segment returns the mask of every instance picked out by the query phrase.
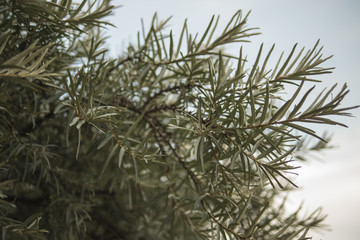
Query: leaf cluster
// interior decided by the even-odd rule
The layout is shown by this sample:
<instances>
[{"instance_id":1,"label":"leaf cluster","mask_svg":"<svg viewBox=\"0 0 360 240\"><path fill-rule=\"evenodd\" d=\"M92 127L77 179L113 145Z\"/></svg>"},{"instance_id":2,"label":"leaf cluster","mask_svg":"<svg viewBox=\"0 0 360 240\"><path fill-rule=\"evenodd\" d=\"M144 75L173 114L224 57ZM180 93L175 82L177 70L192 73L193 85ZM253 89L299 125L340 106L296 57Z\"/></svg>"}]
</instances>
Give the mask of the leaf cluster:
<instances>
[{"instance_id":1,"label":"leaf cluster","mask_svg":"<svg viewBox=\"0 0 360 240\"><path fill-rule=\"evenodd\" d=\"M330 73L333 68L321 67L328 57L323 57L318 42L309 50L293 48L288 55L282 54L274 68L270 67L274 45L266 53L262 44L254 63L250 64L244 54L249 37L257 35L257 29L247 27L248 14L237 11L222 31L218 32L219 18L213 17L203 34L190 34L186 20L179 35L167 30L168 19L160 22L155 14L148 30L144 25L136 44L129 45L124 54L115 59L109 59L101 27L109 24L103 20L113 8L108 1L88 1L54 0L10 1L0 0L1 11L0 40L0 223L4 239L214 239L308 239L309 230L321 227L325 216L318 210L304 218L298 211L290 214L285 210L285 198L281 203L282 193L297 187L291 175L299 167L298 160L305 160L301 153L325 148L327 139L314 131L313 124L346 125L331 118L335 116L350 116L349 110L356 107L342 107L341 102L348 92L346 85L338 90L334 86L313 98L313 88L308 84L317 84L319 75ZM226 53L226 46L234 43L241 44L238 55ZM319 140L312 148L304 144L304 134ZM282 94L290 88L295 89L291 96Z\"/></svg>"}]
</instances>

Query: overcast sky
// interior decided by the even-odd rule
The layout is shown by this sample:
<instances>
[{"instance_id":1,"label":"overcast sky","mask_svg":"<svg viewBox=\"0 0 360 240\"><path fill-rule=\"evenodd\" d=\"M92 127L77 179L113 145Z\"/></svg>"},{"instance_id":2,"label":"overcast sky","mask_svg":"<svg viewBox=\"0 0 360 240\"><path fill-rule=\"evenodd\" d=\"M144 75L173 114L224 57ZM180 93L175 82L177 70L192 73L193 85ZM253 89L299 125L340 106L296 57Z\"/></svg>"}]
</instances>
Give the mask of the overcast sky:
<instances>
[{"instance_id":1,"label":"overcast sky","mask_svg":"<svg viewBox=\"0 0 360 240\"><path fill-rule=\"evenodd\" d=\"M295 42L301 47L311 48L319 38L324 48L324 56L335 55L323 66L330 67L336 67L333 74L325 76L323 86L328 87L337 82L341 85L346 82L350 88L350 92L342 106L360 105L360 77L358 72L360 68L360 1L356 0L223 0L113 0L114 4L123 6L115 11L111 21L118 28L109 30L109 42L113 57L124 51L123 47L130 42L135 42L137 31L141 29L140 19L144 18L145 26L150 26L150 21L155 11L161 20L173 15L170 27L174 33L179 32L185 18L189 19L188 24L192 33L203 33L213 14L221 16L220 21L224 24L239 8L246 12L251 11L248 23L249 27L259 27L262 35L252 37L252 43L245 44L244 48L250 59L257 51L262 42L267 50L275 43L276 47L275 56L283 51L288 54ZM348 118L343 120L350 128L333 127L325 129L334 133L333 144L338 147L334 150L330 150L320 156L321 160L316 160L309 164L303 166L296 181L303 189L293 194L291 205L295 206L304 199L306 207L309 211L321 206L328 215L327 223L332 225L333 231L324 235L315 235L313 239L336 240L340 239L349 240L358 240L360 235L360 158L357 151L360 146L360 122L359 118ZM360 118L360 110L355 109L352 114Z\"/></svg>"}]
</instances>

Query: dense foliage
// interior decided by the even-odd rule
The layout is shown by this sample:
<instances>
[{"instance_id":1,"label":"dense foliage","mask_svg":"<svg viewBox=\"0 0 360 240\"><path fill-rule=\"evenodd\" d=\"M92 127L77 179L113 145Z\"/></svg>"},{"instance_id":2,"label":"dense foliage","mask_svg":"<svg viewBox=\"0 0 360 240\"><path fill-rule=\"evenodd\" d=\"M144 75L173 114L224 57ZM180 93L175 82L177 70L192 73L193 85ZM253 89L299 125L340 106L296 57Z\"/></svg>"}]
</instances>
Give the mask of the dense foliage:
<instances>
[{"instance_id":1,"label":"dense foliage","mask_svg":"<svg viewBox=\"0 0 360 240\"><path fill-rule=\"evenodd\" d=\"M248 63L243 53L250 36L257 34L256 30L246 26L248 16L237 11L220 33L217 29L219 18L212 18L203 34L190 35L186 21L181 32L176 34L166 29L167 21L158 21L155 15L149 28L138 35L138 43L130 46L117 59L110 59L101 28L111 25L104 20L113 8L108 1L34 0L0 0L0 223L2 239L308 239L308 229L321 227L324 216L318 210L309 216L286 212L282 193L297 187L291 175L310 151L326 147L325 140L312 129L313 124L344 125L328 118L335 115L346 116L352 107L340 107L341 102L348 91L345 85L337 90L335 86L317 96L312 95L313 87L308 87L318 81L316 76L331 72L331 68L323 68L322 64L328 59L322 56L318 43L309 51L293 49L271 70L267 65L274 47L265 53L262 45L254 63ZM224 48L229 44L238 42L241 47L237 56L226 54ZM319 139L312 145L304 144L305 134ZM282 93L289 89L295 90L290 96Z\"/></svg>"}]
</instances>

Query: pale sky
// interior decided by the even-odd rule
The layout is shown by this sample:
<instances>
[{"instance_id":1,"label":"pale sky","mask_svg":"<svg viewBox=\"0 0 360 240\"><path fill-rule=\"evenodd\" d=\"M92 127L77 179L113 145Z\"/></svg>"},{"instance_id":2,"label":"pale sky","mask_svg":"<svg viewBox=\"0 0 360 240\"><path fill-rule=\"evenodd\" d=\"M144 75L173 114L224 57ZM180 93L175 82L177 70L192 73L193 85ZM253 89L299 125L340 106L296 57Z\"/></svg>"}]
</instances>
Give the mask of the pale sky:
<instances>
[{"instance_id":1,"label":"pale sky","mask_svg":"<svg viewBox=\"0 0 360 240\"><path fill-rule=\"evenodd\" d=\"M192 33L203 33L212 15L220 15L220 21L224 24L239 8L247 12L252 9L248 22L248 27L259 27L262 34L252 38L252 42L243 46L250 59L256 54L261 42L267 50L275 43L276 45L274 60L282 51L289 52L294 44L298 43L299 49L304 46L309 50L320 38L320 44L324 46L324 56L335 55L323 66L330 67L336 67L333 74L324 76L322 87L328 87L337 82L342 86L345 82L349 85L350 92L342 106L360 105L360 76L357 72L360 68L360 0L354 0L220 0L113 0L114 5L124 5L115 11L111 21L118 28L109 30L111 55L115 56L123 52L123 48L127 43L136 41L136 34L141 28L140 19L144 18L145 26L150 26L150 21L155 11L161 20L173 15L169 29L173 29L174 34L179 33L185 18L189 19L188 24ZM333 144L339 147L334 150L330 150L321 155L322 161L316 160L302 167L295 182L304 189L292 193L290 205L296 206L304 199L306 209L313 210L322 205L324 212L328 214L327 223L332 226L333 231L323 233L326 235L314 235L313 239L336 240L340 239L349 240L358 240L360 235L360 158L358 154L360 131L360 109L352 111L357 118L342 119L350 128L326 127L327 131L334 132ZM319 127L319 132L325 129Z\"/></svg>"}]
</instances>

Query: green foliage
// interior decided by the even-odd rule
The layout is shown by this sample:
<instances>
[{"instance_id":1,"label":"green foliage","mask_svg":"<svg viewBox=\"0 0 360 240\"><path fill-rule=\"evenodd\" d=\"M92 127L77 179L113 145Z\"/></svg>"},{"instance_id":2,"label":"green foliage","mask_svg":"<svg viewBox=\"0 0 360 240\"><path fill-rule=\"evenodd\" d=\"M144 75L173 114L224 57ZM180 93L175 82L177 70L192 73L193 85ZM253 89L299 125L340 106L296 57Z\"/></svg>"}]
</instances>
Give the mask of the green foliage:
<instances>
[{"instance_id":1,"label":"green foliage","mask_svg":"<svg viewBox=\"0 0 360 240\"><path fill-rule=\"evenodd\" d=\"M33 0L0 0L0 140L0 226L3 239L309 239L308 230L321 227L325 216L317 210L309 216L285 211L285 200L282 193L297 187L290 174L306 159L301 153L326 148L327 137L322 137L312 129L313 124L345 125L330 118L334 116L350 116L348 111L356 107L342 107L341 103L348 91L346 85L337 90L336 85L314 98L309 84L318 82L318 75L330 73L332 69L321 67L328 58L322 56L318 41L310 51L292 49L284 61L280 58L273 70L267 66L274 46L265 54L261 45L255 63L249 63L242 53L250 36L257 35L256 29L246 27L248 15L243 16L241 11L236 12L222 32L216 37L219 18L212 18L203 34L190 35L186 21L179 35L166 30L167 21L159 21L155 15L148 31L138 35L138 43L127 48L126 53L116 59L109 59L101 29L109 23L103 20L113 9L109 1ZM241 43L238 57L226 53L224 47L232 43ZM304 143L304 135L315 137L318 141L313 147ZM290 87L295 90L292 96L281 94Z\"/></svg>"}]
</instances>

